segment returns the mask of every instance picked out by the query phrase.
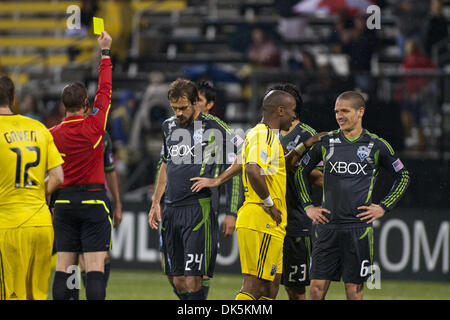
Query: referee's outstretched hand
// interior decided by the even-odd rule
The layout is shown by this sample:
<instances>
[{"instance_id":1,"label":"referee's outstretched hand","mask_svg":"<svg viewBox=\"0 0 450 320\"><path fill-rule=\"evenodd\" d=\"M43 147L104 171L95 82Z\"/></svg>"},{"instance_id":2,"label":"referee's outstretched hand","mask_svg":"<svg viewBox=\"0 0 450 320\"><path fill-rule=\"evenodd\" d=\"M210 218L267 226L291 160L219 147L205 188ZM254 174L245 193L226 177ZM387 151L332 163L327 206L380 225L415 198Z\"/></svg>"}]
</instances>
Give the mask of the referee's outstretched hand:
<instances>
[{"instance_id":1,"label":"referee's outstretched hand","mask_svg":"<svg viewBox=\"0 0 450 320\"><path fill-rule=\"evenodd\" d=\"M101 33L97 40L99 45L102 50L105 49L109 49L111 48L112 40L111 36L105 31Z\"/></svg>"}]
</instances>

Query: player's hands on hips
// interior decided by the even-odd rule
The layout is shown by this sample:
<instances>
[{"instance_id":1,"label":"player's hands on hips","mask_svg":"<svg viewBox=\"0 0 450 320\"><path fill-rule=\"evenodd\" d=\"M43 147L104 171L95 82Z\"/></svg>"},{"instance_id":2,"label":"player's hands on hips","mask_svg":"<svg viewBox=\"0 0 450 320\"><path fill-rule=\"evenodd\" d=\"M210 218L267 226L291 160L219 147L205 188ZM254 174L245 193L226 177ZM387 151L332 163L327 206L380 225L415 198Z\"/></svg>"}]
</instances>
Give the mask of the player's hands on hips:
<instances>
[{"instance_id":1,"label":"player's hands on hips","mask_svg":"<svg viewBox=\"0 0 450 320\"><path fill-rule=\"evenodd\" d=\"M204 188L211 188L216 187L220 185L218 179L213 178L197 177L193 177L195 178L191 178L190 181L195 181L191 187L191 191L194 192L198 192L202 190Z\"/></svg>"},{"instance_id":2,"label":"player's hands on hips","mask_svg":"<svg viewBox=\"0 0 450 320\"><path fill-rule=\"evenodd\" d=\"M278 225L281 223L282 219L282 214L280 210L274 205L271 207L267 207L262 204L260 204L265 211L269 214L276 223Z\"/></svg>"},{"instance_id":3,"label":"player's hands on hips","mask_svg":"<svg viewBox=\"0 0 450 320\"><path fill-rule=\"evenodd\" d=\"M316 143L320 141L322 136L326 135L329 132L320 132L309 138L304 142L304 146L307 148L309 148Z\"/></svg>"},{"instance_id":4,"label":"player's hands on hips","mask_svg":"<svg viewBox=\"0 0 450 320\"><path fill-rule=\"evenodd\" d=\"M99 45L102 50L105 49L109 49L111 48L112 40L111 36L105 31L101 33L97 40Z\"/></svg>"},{"instance_id":5,"label":"player's hands on hips","mask_svg":"<svg viewBox=\"0 0 450 320\"><path fill-rule=\"evenodd\" d=\"M161 208L159 203L155 202L153 202L151 208L149 212L149 216L148 220L149 226L153 229L158 229L159 222L161 221Z\"/></svg>"},{"instance_id":6,"label":"player's hands on hips","mask_svg":"<svg viewBox=\"0 0 450 320\"><path fill-rule=\"evenodd\" d=\"M322 214L324 212L330 214L331 212L327 209L324 208L320 206L314 206L310 207L305 210L308 217L312 220L314 224L318 225L319 224L324 224L328 223L328 219Z\"/></svg>"},{"instance_id":7,"label":"player's hands on hips","mask_svg":"<svg viewBox=\"0 0 450 320\"><path fill-rule=\"evenodd\" d=\"M359 217L361 221L369 220L366 223L369 224L378 219L384 216L385 212L385 211L381 206L372 203L370 206L361 206L356 209L361 210L365 210L357 215L358 219Z\"/></svg>"},{"instance_id":8,"label":"player's hands on hips","mask_svg":"<svg viewBox=\"0 0 450 320\"><path fill-rule=\"evenodd\" d=\"M225 237L231 236L235 229L236 219L237 218L232 215L226 215L222 224L222 232L223 232Z\"/></svg>"}]
</instances>

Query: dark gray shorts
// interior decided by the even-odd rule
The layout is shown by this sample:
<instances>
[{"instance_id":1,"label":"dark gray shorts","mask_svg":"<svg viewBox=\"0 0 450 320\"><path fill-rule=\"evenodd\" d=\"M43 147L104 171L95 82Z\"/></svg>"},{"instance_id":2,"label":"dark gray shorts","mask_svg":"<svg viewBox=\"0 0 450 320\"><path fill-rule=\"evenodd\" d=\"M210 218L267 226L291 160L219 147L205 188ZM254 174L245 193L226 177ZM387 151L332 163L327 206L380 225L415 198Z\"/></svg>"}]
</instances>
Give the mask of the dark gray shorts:
<instances>
[{"instance_id":1,"label":"dark gray shorts","mask_svg":"<svg viewBox=\"0 0 450 320\"><path fill-rule=\"evenodd\" d=\"M310 279L317 279L337 281L341 279L346 283L364 283L370 275L369 268L373 263L373 227L355 227L357 228L338 229L317 228L313 238L311 272Z\"/></svg>"},{"instance_id":2,"label":"dark gray shorts","mask_svg":"<svg viewBox=\"0 0 450 320\"><path fill-rule=\"evenodd\" d=\"M212 278L214 271L217 253L218 235L218 230L217 219L212 211L209 198L204 199L199 199L200 203L188 206L165 206L163 213L161 232L161 249L164 253L165 271L167 275L176 276L201 276L206 275Z\"/></svg>"},{"instance_id":3,"label":"dark gray shorts","mask_svg":"<svg viewBox=\"0 0 450 320\"><path fill-rule=\"evenodd\" d=\"M281 282L283 285L291 287L300 287L310 285L310 267L311 245L311 241L309 236L296 237L290 236L286 236L284 240L283 251L283 270Z\"/></svg>"}]
</instances>

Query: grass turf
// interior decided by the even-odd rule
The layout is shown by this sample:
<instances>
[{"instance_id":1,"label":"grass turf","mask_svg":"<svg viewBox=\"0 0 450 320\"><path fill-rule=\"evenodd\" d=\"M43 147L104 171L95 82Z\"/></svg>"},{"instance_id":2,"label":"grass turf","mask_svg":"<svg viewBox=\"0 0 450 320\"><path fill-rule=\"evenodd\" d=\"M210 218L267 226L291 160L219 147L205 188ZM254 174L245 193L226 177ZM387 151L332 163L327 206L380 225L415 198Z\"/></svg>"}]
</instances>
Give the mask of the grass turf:
<instances>
[{"instance_id":1,"label":"grass turf","mask_svg":"<svg viewBox=\"0 0 450 320\"><path fill-rule=\"evenodd\" d=\"M107 290L107 300L177 300L167 279L163 273L159 271L135 270L128 270L112 269ZM450 300L450 284L446 282L395 281L391 280L381 280L381 289L375 289L369 290L365 285L364 292L364 300ZM212 280L211 278L208 300L233 300L241 287L242 280L240 275L236 274L217 273ZM345 300L344 284L341 282L332 282L326 297L327 300ZM287 295L283 285L281 285L278 295L277 300L287 300ZM53 274L52 272L49 288L49 294L48 298L52 300L52 293ZM82 285L80 292L80 300L85 300L85 291Z\"/></svg>"}]
</instances>

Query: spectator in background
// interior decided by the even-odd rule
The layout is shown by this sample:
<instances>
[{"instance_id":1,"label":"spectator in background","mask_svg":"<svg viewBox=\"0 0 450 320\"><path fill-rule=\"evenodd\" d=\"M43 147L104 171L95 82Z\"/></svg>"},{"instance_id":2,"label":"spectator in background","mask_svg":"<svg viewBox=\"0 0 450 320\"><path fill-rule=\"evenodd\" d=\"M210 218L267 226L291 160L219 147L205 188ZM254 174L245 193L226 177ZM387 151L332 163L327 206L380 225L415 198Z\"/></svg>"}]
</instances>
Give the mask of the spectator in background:
<instances>
[{"instance_id":1,"label":"spectator in background","mask_svg":"<svg viewBox=\"0 0 450 320\"><path fill-rule=\"evenodd\" d=\"M73 28L75 29L67 28L64 34L68 37L72 37L80 39L84 38L93 31L90 29L93 21L92 20L99 8L98 5L97 0L81 0L80 20L80 24L81 24L80 28ZM68 53L70 61L74 61L81 52L80 48L76 46L68 46Z\"/></svg>"},{"instance_id":2,"label":"spectator in background","mask_svg":"<svg viewBox=\"0 0 450 320\"><path fill-rule=\"evenodd\" d=\"M65 115L65 108L62 102L48 101L46 107L48 111L47 115L44 116L43 122L46 127L49 128L53 127L59 124L64 119Z\"/></svg>"},{"instance_id":3,"label":"spectator in background","mask_svg":"<svg viewBox=\"0 0 450 320\"><path fill-rule=\"evenodd\" d=\"M334 53L340 53L349 55L350 68L355 77L355 86L365 91L369 91L371 86L370 80L371 62L372 56L376 49L377 41L375 33L373 30L369 30L366 26L366 18L363 14L355 16L352 20L346 14L341 13L335 25L336 32L333 33L329 40L332 46L331 51Z\"/></svg>"},{"instance_id":4,"label":"spectator in background","mask_svg":"<svg viewBox=\"0 0 450 320\"><path fill-rule=\"evenodd\" d=\"M448 38L448 29L447 25L448 23L446 18L442 12L442 0L432 0L430 7L431 15L428 19L427 24L425 29L424 42L425 52L430 56L432 56L432 49L434 45L444 39Z\"/></svg>"},{"instance_id":5,"label":"spectator in background","mask_svg":"<svg viewBox=\"0 0 450 320\"><path fill-rule=\"evenodd\" d=\"M116 151L116 167L121 181L126 181L125 177L129 171L136 163L139 157L139 153L132 150L129 146L129 140L132 128L134 116L136 111L136 99L132 92L128 91L122 91L120 98L120 105L112 110L111 119L111 129L110 133L113 144Z\"/></svg>"},{"instance_id":6,"label":"spectator in background","mask_svg":"<svg viewBox=\"0 0 450 320\"><path fill-rule=\"evenodd\" d=\"M300 40L305 37L305 32L307 22L306 18L299 15L294 12L293 6L297 4L299 0L277 0L274 4L280 16L277 29L280 34L284 40Z\"/></svg>"},{"instance_id":7,"label":"spectator in background","mask_svg":"<svg viewBox=\"0 0 450 320\"><path fill-rule=\"evenodd\" d=\"M430 81L429 77L412 75L404 77L402 85L397 93L397 97L401 102L402 109L401 118L404 131L405 143L407 147L411 147L417 145L419 150L423 150L425 146L425 138L421 126L421 121L424 116L423 112L424 94L426 88ZM428 55L422 52L418 42L413 40L408 40L405 46L406 56L402 63L402 68L405 72L416 70L433 69L435 66Z\"/></svg>"},{"instance_id":8,"label":"spectator in background","mask_svg":"<svg viewBox=\"0 0 450 320\"><path fill-rule=\"evenodd\" d=\"M401 57L405 57L405 44L407 40L415 40L421 43L421 35L423 27L423 19L427 16L429 5L429 0L423 0L419 1L415 0L400 0L395 2L393 13L396 18L396 24L399 30L397 37L397 44L400 49Z\"/></svg>"},{"instance_id":9,"label":"spectator in background","mask_svg":"<svg viewBox=\"0 0 450 320\"><path fill-rule=\"evenodd\" d=\"M351 29L353 26L353 21L346 11L341 11L336 14L337 18L334 24L332 32L328 40L331 46L330 51L334 53L342 53L342 44L346 44L346 43L350 42L351 38L350 33L351 35Z\"/></svg>"},{"instance_id":10,"label":"spectator in background","mask_svg":"<svg viewBox=\"0 0 450 320\"><path fill-rule=\"evenodd\" d=\"M280 51L272 38L261 28L256 28L252 30L251 37L251 41L248 50L247 55L250 62L254 67L280 67Z\"/></svg>"},{"instance_id":11,"label":"spectator in background","mask_svg":"<svg viewBox=\"0 0 450 320\"><path fill-rule=\"evenodd\" d=\"M129 147L136 151L143 150L144 141L147 133L151 135L157 131L159 135L161 128L162 122L170 116L171 112L167 97L167 93L169 85L165 82L165 78L163 73L159 71L154 71L149 73L149 82L133 121L130 134Z\"/></svg>"},{"instance_id":12,"label":"spectator in background","mask_svg":"<svg viewBox=\"0 0 450 320\"><path fill-rule=\"evenodd\" d=\"M41 115L39 112L39 102L36 97L31 94L26 94L21 104L21 113L25 116L41 122L43 120Z\"/></svg>"},{"instance_id":13,"label":"spectator in background","mask_svg":"<svg viewBox=\"0 0 450 320\"><path fill-rule=\"evenodd\" d=\"M371 61L373 54L376 50L377 40L374 30L371 30L366 27L366 17L363 15L359 15L354 18L354 25L350 32L350 42L343 46L344 53L348 54L350 58L350 70L354 73L355 83L356 86L366 92L370 91L371 87Z\"/></svg>"},{"instance_id":14,"label":"spectator in background","mask_svg":"<svg viewBox=\"0 0 450 320\"><path fill-rule=\"evenodd\" d=\"M92 24L92 20L99 8L98 4L98 0L82 0L81 3L81 14L80 21L83 26L88 30Z\"/></svg>"}]
</instances>

